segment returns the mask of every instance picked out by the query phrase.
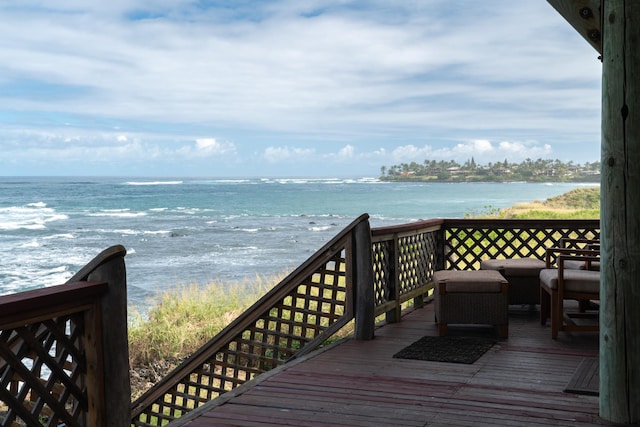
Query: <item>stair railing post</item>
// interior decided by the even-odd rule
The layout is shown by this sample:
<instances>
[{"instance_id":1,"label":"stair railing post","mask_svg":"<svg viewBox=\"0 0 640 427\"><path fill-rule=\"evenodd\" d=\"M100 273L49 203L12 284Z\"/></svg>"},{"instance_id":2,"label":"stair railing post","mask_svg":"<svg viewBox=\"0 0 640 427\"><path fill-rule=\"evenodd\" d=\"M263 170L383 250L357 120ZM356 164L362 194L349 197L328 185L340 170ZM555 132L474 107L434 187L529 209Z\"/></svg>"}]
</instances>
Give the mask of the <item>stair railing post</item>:
<instances>
[{"instance_id":1,"label":"stair railing post","mask_svg":"<svg viewBox=\"0 0 640 427\"><path fill-rule=\"evenodd\" d=\"M359 340L369 340L374 338L375 318L375 307L373 277L372 246L371 233L369 221L366 220L359 223L354 229L353 234L352 255L353 259L355 287L354 285L355 296L354 301L355 307L354 311L355 315L355 338Z\"/></svg>"},{"instance_id":2,"label":"stair railing post","mask_svg":"<svg viewBox=\"0 0 640 427\"><path fill-rule=\"evenodd\" d=\"M99 265L87 275L87 281L108 282L108 289L101 302L101 308L103 347L102 361L104 372L105 419L104 425L110 427L122 427L131 425L130 409L131 405L131 387L130 382L128 345L126 272L124 258L126 251L123 247L110 248L120 250L119 254Z\"/></svg>"}]
</instances>

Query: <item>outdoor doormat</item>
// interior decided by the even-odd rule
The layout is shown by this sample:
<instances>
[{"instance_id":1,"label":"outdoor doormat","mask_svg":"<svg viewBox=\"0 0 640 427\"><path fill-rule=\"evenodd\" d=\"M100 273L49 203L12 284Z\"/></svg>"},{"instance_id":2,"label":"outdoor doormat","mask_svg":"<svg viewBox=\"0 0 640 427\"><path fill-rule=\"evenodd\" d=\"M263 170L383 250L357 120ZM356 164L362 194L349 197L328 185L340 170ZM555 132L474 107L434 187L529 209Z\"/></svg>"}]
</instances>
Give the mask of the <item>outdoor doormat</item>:
<instances>
[{"instance_id":1,"label":"outdoor doormat","mask_svg":"<svg viewBox=\"0 0 640 427\"><path fill-rule=\"evenodd\" d=\"M588 357L582 359L571 379L564 390L564 392L578 394L598 396L599 394L599 359L596 357Z\"/></svg>"},{"instance_id":2,"label":"outdoor doormat","mask_svg":"<svg viewBox=\"0 0 640 427\"><path fill-rule=\"evenodd\" d=\"M410 359L455 363L472 364L494 345L496 341L492 339L477 337L443 336L425 336L394 355L393 358Z\"/></svg>"}]
</instances>

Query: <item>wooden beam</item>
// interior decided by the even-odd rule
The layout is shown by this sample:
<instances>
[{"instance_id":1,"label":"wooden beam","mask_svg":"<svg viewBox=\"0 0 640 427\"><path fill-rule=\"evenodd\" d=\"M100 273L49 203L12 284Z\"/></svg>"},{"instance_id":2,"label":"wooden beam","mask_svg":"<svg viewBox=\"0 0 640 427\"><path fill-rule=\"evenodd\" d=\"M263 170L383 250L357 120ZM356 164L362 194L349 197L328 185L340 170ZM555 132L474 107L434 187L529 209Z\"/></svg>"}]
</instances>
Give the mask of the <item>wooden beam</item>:
<instances>
[{"instance_id":1,"label":"wooden beam","mask_svg":"<svg viewBox=\"0 0 640 427\"><path fill-rule=\"evenodd\" d=\"M547 0L601 55L602 53L602 37L601 14L601 0Z\"/></svg>"},{"instance_id":2,"label":"wooden beam","mask_svg":"<svg viewBox=\"0 0 640 427\"><path fill-rule=\"evenodd\" d=\"M638 280L640 276L640 171L640 67L640 2L636 0L605 0L604 5L603 35L603 75L601 156L602 160L601 191L601 259L600 358L600 416L613 423L628 424L640 423L640 288Z\"/></svg>"}]
</instances>

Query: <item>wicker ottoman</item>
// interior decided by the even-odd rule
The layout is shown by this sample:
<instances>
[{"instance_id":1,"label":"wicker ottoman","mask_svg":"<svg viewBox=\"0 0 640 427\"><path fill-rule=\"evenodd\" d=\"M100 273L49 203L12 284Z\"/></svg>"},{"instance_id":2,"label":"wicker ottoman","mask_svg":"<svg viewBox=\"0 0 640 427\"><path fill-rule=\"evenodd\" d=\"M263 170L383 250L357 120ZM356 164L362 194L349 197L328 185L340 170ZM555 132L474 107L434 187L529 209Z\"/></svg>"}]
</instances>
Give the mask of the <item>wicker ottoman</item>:
<instances>
[{"instance_id":1,"label":"wicker ottoman","mask_svg":"<svg viewBox=\"0 0 640 427\"><path fill-rule=\"evenodd\" d=\"M505 339L508 335L508 282L498 271L488 270L468 270L464 271L454 270L441 270L434 272L436 321L439 325L439 336L447 335L447 324L486 324L498 326L499 336Z\"/></svg>"},{"instance_id":2,"label":"wicker ottoman","mask_svg":"<svg viewBox=\"0 0 640 427\"><path fill-rule=\"evenodd\" d=\"M499 272L506 278L509 283L509 304L516 305L518 304L523 305L527 304L532 305L540 304L540 282L539 275L541 270L546 268L544 261L534 258L515 258L513 259L495 259L485 260L481 262L481 270L494 270Z\"/></svg>"}]
</instances>

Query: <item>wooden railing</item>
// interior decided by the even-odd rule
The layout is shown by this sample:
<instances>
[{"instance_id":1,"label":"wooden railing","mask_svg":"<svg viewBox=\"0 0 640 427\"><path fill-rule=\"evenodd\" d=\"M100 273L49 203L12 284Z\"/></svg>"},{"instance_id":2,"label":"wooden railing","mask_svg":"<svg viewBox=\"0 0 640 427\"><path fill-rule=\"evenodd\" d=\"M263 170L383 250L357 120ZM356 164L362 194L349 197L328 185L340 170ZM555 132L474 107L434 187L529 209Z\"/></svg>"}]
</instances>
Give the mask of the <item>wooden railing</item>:
<instances>
[{"instance_id":1,"label":"wooden railing","mask_svg":"<svg viewBox=\"0 0 640 427\"><path fill-rule=\"evenodd\" d=\"M315 349L356 317L356 330L372 331L372 327L362 325L358 318L368 314L367 309L359 314L354 311L355 301L367 292L363 290L371 280L369 215L363 215L346 228L192 356L132 404L132 423L136 426L158 426L166 424L262 373Z\"/></svg>"},{"instance_id":2,"label":"wooden railing","mask_svg":"<svg viewBox=\"0 0 640 427\"><path fill-rule=\"evenodd\" d=\"M0 427L32 424L35 419L43 425L113 425L158 426L165 425L220 395L279 365L316 349L355 318L354 339L373 339L376 316L385 315L388 322L400 321L402 307L412 300L414 306L420 306L433 292L433 272L442 269L478 269L481 260L491 258L544 257L545 248L558 245L562 238L599 239L599 220L504 220L438 219L370 230L366 213L353 222L215 337L146 393L129 406L128 360L126 340L126 293L122 247L105 251L106 256L98 257L72 278L72 282L98 282L74 284L34 292L66 292L70 294L49 299L48 305L22 302L22 298L41 298L40 294L25 294L0 298L0 347L0 396L5 405L0 407ZM64 396L64 401L44 401L45 396ZM77 415L64 415L67 407L78 408ZM22 312L19 308L27 306L35 310ZM62 350L72 343L80 348ZM39 343L43 349L34 350L33 343ZM108 325L96 330L101 320ZM95 384L107 378L102 387ZM26 368L16 371L21 362Z\"/></svg>"},{"instance_id":3,"label":"wooden railing","mask_svg":"<svg viewBox=\"0 0 640 427\"><path fill-rule=\"evenodd\" d=\"M119 360L121 352L128 358L126 340L126 297L124 276L124 248L118 246L105 250L70 280L68 284L0 297L0 427L32 426L108 426L125 425L129 422L128 411L130 398L128 363L112 363L114 357ZM119 313L125 313L124 322L112 321ZM125 331L118 329L117 324L125 324Z\"/></svg>"},{"instance_id":4,"label":"wooden railing","mask_svg":"<svg viewBox=\"0 0 640 427\"><path fill-rule=\"evenodd\" d=\"M599 239L600 233L599 220L522 220L446 219L443 224L443 244L444 268L465 270L472 269L479 269L482 259L499 258L514 258L533 257L544 260L546 248L559 246L561 239L573 238L590 239Z\"/></svg>"},{"instance_id":5,"label":"wooden railing","mask_svg":"<svg viewBox=\"0 0 640 427\"><path fill-rule=\"evenodd\" d=\"M372 229L372 263L375 312L376 316L386 313L386 322L399 322L403 303L413 299L414 306L422 306L425 296L429 297L433 288L432 278L435 271L444 267L443 255L442 225L445 220L429 220L396 226Z\"/></svg>"},{"instance_id":6,"label":"wooden railing","mask_svg":"<svg viewBox=\"0 0 640 427\"><path fill-rule=\"evenodd\" d=\"M386 314L386 322L399 321L403 304L413 299L413 306L419 306L431 295L433 288L432 278L435 271L441 269L479 269L482 259L535 257L544 260L545 248L559 245L561 240L566 238L597 239L599 235L599 220L508 220L486 219L437 219L372 229L372 259L373 281L376 315Z\"/></svg>"},{"instance_id":7,"label":"wooden railing","mask_svg":"<svg viewBox=\"0 0 640 427\"><path fill-rule=\"evenodd\" d=\"M137 426L158 426L177 418L221 394L242 384L257 375L316 348L355 316L356 322L354 335L356 339L372 339L375 317L385 313L387 322L399 321L403 304L412 300L414 306L420 306L433 292L433 272L447 268L477 269L482 258L544 256L544 247L556 245L561 238L572 237L594 238L599 235L599 221L573 221L555 220L533 221L493 220L431 220L369 230L367 216L363 215L355 221L180 367L133 404L133 423Z\"/></svg>"}]
</instances>

